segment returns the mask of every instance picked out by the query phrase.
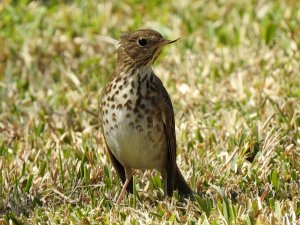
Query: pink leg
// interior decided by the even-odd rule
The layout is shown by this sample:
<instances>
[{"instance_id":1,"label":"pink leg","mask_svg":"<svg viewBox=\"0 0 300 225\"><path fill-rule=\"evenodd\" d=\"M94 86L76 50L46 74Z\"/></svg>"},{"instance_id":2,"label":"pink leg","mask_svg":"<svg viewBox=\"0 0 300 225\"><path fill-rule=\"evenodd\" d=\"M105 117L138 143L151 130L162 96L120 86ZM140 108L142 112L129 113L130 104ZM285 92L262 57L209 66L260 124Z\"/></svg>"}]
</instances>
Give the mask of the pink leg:
<instances>
[{"instance_id":1,"label":"pink leg","mask_svg":"<svg viewBox=\"0 0 300 225\"><path fill-rule=\"evenodd\" d=\"M125 168L125 172L126 180L124 184L120 194L119 195L116 203L119 204L121 204L119 203L123 200L126 190L126 189L133 175L131 168Z\"/></svg>"}]
</instances>

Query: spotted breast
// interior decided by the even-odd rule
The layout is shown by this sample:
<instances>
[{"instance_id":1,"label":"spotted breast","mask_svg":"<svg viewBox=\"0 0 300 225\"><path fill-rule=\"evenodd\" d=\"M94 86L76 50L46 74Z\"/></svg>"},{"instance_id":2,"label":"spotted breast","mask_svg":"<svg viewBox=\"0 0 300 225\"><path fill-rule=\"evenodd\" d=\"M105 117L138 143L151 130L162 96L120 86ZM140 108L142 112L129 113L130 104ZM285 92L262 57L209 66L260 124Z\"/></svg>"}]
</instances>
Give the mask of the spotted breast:
<instances>
[{"instance_id":1,"label":"spotted breast","mask_svg":"<svg viewBox=\"0 0 300 225\"><path fill-rule=\"evenodd\" d=\"M159 110L157 106L159 100L156 80L159 80L150 68L142 68L134 73L124 74L120 72L119 76L114 76L111 83L106 88L111 90L106 92L102 99L103 132L108 145L114 156L123 164L135 169L156 169L161 170L165 162L167 152L161 149L166 149L166 139L161 121Z\"/></svg>"}]
</instances>

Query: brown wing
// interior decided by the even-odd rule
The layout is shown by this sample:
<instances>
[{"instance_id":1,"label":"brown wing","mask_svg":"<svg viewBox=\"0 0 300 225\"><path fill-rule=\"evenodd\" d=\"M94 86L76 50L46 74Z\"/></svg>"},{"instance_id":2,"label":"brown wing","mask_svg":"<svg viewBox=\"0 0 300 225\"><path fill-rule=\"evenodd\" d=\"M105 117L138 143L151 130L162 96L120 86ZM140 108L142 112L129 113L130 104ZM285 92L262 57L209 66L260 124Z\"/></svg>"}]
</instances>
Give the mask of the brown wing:
<instances>
[{"instance_id":1,"label":"brown wing","mask_svg":"<svg viewBox=\"0 0 300 225\"><path fill-rule=\"evenodd\" d=\"M172 196L174 188L175 175L176 163L176 139L175 128L174 113L172 103L168 94L162 83L159 78L155 75L153 73L153 75L155 79L154 81L157 86L157 90L159 93L162 100L159 103L159 104L161 111L161 116L164 127L165 135L166 135L168 155L166 167L167 173L167 192L168 196Z\"/></svg>"},{"instance_id":2,"label":"brown wing","mask_svg":"<svg viewBox=\"0 0 300 225\"><path fill-rule=\"evenodd\" d=\"M159 93L162 98L160 105L161 110L161 114L167 141L168 155L167 163L166 167L167 173L167 192L168 196L172 196L173 190L177 189L180 195L193 199L193 192L190 188L188 184L187 184L176 163L176 141L175 126L174 113L172 103L168 94L162 83L157 76L153 76L156 78L155 82L156 82Z\"/></svg>"}]
</instances>

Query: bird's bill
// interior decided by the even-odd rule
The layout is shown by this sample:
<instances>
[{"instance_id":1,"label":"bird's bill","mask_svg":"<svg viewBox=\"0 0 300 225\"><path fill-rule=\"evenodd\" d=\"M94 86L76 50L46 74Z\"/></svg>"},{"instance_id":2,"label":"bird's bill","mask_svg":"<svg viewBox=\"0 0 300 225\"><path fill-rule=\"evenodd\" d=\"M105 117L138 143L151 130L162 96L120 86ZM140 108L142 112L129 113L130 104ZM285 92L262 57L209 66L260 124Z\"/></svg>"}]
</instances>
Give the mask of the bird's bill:
<instances>
[{"instance_id":1,"label":"bird's bill","mask_svg":"<svg viewBox=\"0 0 300 225\"><path fill-rule=\"evenodd\" d=\"M167 40L167 44L170 44L175 42L179 40L181 38L177 38L177 39L171 41Z\"/></svg>"},{"instance_id":2,"label":"bird's bill","mask_svg":"<svg viewBox=\"0 0 300 225\"><path fill-rule=\"evenodd\" d=\"M164 47L162 46L168 45L175 42L179 40L181 38L177 38L177 39L171 41L166 39L164 39L160 42L158 44L159 47Z\"/></svg>"}]
</instances>

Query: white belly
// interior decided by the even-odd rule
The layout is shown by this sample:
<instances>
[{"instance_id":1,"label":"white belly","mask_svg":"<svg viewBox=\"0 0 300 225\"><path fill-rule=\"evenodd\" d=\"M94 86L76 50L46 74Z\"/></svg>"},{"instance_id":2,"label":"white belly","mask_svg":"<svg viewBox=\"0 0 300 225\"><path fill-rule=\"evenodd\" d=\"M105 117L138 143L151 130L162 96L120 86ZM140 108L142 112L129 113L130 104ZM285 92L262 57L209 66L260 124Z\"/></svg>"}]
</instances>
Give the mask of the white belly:
<instances>
[{"instance_id":1,"label":"white belly","mask_svg":"<svg viewBox=\"0 0 300 225\"><path fill-rule=\"evenodd\" d=\"M116 111L116 119L115 124L118 126L114 126L112 130L111 127L104 126L104 133L106 141L110 150L113 154L120 162L123 165L127 165L134 169L156 169L160 170L163 166L166 159L167 152L166 145L165 136L162 131L157 137L157 129L156 131L157 126L161 126L159 130L163 130L162 124L160 125L154 123L152 128L147 128L147 124L146 120L140 120L138 128L136 123L135 123L133 118L126 118L127 110ZM153 135L155 135L155 139Z\"/></svg>"}]
</instances>

